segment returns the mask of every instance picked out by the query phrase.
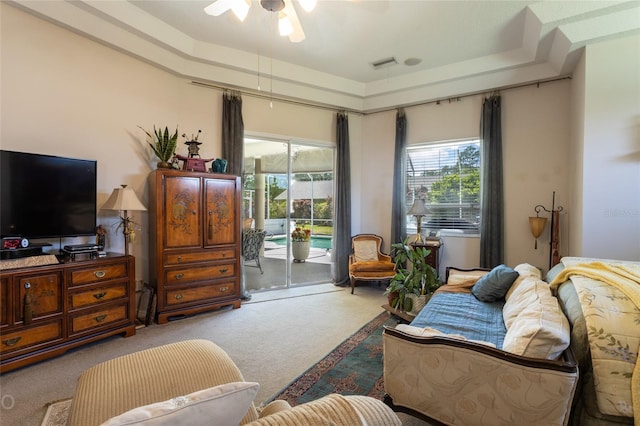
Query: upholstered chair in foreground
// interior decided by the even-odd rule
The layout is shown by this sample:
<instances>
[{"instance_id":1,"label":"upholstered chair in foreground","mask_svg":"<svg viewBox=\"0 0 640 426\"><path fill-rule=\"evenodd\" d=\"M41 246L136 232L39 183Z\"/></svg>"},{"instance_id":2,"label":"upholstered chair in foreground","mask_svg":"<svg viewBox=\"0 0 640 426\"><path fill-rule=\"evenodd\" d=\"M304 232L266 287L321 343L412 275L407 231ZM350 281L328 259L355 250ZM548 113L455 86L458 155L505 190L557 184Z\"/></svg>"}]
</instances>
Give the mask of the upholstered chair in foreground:
<instances>
[{"instance_id":1,"label":"upholstered chair in foreground","mask_svg":"<svg viewBox=\"0 0 640 426\"><path fill-rule=\"evenodd\" d=\"M401 422L395 413L381 401L367 396L330 394L318 399L292 407L284 400L274 400L259 411L253 401L259 387L259 383L247 382L238 368L224 350L210 341L198 339L173 343L125 355L99 364L83 372L79 378L71 408L68 426L177 425L261 426L336 425L400 426Z\"/></svg>"}]
</instances>

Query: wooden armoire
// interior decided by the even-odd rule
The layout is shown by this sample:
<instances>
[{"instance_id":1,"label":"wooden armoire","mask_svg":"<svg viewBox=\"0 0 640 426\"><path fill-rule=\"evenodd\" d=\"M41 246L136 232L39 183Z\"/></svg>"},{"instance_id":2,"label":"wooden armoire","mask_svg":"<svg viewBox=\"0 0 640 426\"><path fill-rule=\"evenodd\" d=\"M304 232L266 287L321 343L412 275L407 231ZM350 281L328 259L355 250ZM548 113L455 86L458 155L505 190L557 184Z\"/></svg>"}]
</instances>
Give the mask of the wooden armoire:
<instances>
[{"instance_id":1,"label":"wooden armoire","mask_svg":"<svg viewBox=\"0 0 640 426\"><path fill-rule=\"evenodd\" d=\"M165 323L171 318L207 311L229 305L239 309L241 304L240 235L240 216L241 196L240 177L232 175L164 169L157 169L149 175L150 281L157 293L157 320L159 324Z\"/></svg>"}]
</instances>

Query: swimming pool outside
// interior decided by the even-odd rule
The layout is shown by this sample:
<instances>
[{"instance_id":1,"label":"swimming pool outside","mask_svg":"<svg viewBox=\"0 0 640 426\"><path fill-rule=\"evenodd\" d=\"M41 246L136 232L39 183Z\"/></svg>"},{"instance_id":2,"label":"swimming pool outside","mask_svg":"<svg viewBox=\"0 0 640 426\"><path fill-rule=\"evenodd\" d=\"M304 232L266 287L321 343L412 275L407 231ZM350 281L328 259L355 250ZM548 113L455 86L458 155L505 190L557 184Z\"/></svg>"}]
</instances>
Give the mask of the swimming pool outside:
<instances>
[{"instance_id":1,"label":"swimming pool outside","mask_svg":"<svg viewBox=\"0 0 640 426\"><path fill-rule=\"evenodd\" d=\"M332 236L322 236L312 235L310 241L310 245L312 248L331 249L332 241ZM283 236L276 236L278 237L267 238L267 241L269 241L282 246L286 246L287 241L287 237Z\"/></svg>"}]
</instances>

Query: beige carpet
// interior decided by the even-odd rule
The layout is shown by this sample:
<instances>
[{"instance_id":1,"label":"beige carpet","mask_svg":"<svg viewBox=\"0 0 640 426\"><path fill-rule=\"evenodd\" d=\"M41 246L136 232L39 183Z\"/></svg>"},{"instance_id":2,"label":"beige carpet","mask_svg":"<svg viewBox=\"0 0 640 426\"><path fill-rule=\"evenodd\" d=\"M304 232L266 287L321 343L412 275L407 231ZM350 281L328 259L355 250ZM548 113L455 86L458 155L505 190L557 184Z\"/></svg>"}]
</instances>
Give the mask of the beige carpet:
<instances>
[{"instance_id":1,"label":"beige carpet","mask_svg":"<svg viewBox=\"0 0 640 426\"><path fill-rule=\"evenodd\" d=\"M40 426L49 403L72 397L77 378L81 372L98 363L121 355L176 341L195 338L209 339L225 349L243 373L245 380L259 382L261 387L255 400L257 405L271 397L382 311L381 304L386 303L382 288L372 285L358 286L353 296L347 288L335 287L332 283L319 285L256 293L250 302L245 302L240 309L223 309L141 329L131 338L114 337L70 351L61 356L0 375L0 385L3 401L11 399L12 404L0 404L1 425ZM404 424L427 424L423 422L414 423L411 417Z\"/></svg>"}]
</instances>

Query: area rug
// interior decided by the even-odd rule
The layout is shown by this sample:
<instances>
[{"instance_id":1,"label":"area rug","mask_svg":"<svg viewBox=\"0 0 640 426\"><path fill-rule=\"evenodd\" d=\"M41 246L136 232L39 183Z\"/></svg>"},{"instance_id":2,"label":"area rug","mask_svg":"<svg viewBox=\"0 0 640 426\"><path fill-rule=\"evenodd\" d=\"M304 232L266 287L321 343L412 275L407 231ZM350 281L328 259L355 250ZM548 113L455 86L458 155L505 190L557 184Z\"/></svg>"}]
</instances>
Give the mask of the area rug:
<instances>
[{"instance_id":1,"label":"area rug","mask_svg":"<svg viewBox=\"0 0 640 426\"><path fill-rule=\"evenodd\" d=\"M277 399L285 400L293 406L314 400L332 393L339 393L345 395L365 395L380 399L384 397L382 346L382 334L383 326L395 327L399 322L384 311L347 339L321 360L298 377L264 404Z\"/></svg>"},{"instance_id":2,"label":"area rug","mask_svg":"<svg viewBox=\"0 0 640 426\"><path fill-rule=\"evenodd\" d=\"M42 426L62 426L66 425L69 412L69 409L71 405L72 399L68 399L59 401L50 403L45 414L44 418L42 422Z\"/></svg>"}]
</instances>

